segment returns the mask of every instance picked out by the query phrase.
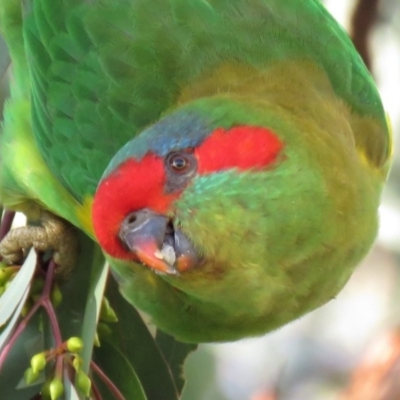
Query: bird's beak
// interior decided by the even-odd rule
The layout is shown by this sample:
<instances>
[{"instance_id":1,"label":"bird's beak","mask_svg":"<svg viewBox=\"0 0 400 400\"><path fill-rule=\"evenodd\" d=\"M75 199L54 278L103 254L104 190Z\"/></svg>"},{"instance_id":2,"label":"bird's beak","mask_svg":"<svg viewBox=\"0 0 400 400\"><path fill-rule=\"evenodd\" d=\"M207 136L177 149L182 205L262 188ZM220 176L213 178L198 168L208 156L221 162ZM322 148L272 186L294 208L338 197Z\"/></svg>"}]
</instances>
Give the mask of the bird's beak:
<instances>
[{"instance_id":1,"label":"bird's beak","mask_svg":"<svg viewBox=\"0 0 400 400\"><path fill-rule=\"evenodd\" d=\"M194 267L199 263L199 258L191 243L188 239L179 229L175 229L170 219L163 215L155 213L148 209L144 209L137 212L131 213L122 223L120 228L119 237L124 244L142 263L160 273L175 275L179 275L179 273Z\"/></svg>"}]
</instances>

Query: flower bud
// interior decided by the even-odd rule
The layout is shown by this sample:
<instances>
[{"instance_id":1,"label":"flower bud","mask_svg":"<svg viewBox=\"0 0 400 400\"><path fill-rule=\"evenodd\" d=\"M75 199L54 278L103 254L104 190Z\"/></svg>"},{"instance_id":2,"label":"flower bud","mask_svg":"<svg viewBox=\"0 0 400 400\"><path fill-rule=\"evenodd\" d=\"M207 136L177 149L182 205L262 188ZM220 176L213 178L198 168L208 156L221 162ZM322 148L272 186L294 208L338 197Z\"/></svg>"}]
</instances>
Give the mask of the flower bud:
<instances>
[{"instance_id":1,"label":"flower bud","mask_svg":"<svg viewBox=\"0 0 400 400\"><path fill-rule=\"evenodd\" d=\"M93 345L96 347L100 347L101 345L99 338L99 336L97 332L95 334Z\"/></svg>"},{"instance_id":2,"label":"flower bud","mask_svg":"<svg viewBox=\"0 0 400 400\"><path fill-rule=\"evenodd\" d=\"M34 373L38 373L44 369L46 365L46 359L44 351L35 355L31 358L31 367Z\"/></svg>"},{"instance_id":3,"label":"flower bud","mask_svg":"<svg viewBox=\"0 0 400 400\"><path fill-rule=\"evenodd\" d=\"M66 343L66 344L68 351L73 353L77 353L81 351L84 345L82 340L78 337L71 337Z\"/></svg>"},{"instance_id":4,"label":"flower bud","mask_svg":"<svg viewBox=\"0 0 400 400\"><path fill-rule=\"evenodd\" d=\"M87 375L81 370L77 373L75 380L75 384L78 389L86 396L89 397L91 389L91 381Z\"/></svg>"},{"instance_id":5,"label":"flower bud","mask_svg":"<svg viewBox=\"0 0 400 400\"><path fill-rule=\"evenodd\" d=\"M35 295L39 294L40 295L43 289L44 285L44 279L40 277L36 277L32 282L31 289L31 295Z\"/></svg>"},{"instance_id":6,"label":"flower bud","mask_svg":"<svg viewBox=\"0 0 400 400\"><path fill-rule=\"evenodd\" d=\"M24 374L24 378L27 384L29 385L35 382L38 378L40 374L40 372L34 372L32 368L28 368L25 372Z\"/></svg>"},{"instance_id":7,"label":"flower bud","mask_svg":"<svg viewBox=\"0 0 400 400\"><path fill-rule=\"evenodd\" d=\"M75 356L73 359L72 364L75 370L78 371L79 371L82 366L83 362L82 358L78 356Z\"/></svg>"},{"instance_id":8,"label":"flower bud","mask_svg":"<svg viewBox=\"0 0 400 400\"><path fill-rule=\"evenodd\" d=\"M51 292L51 301L54 307L56 307L61 304L62 300L62 294L60 289L58 285L54 285L54 286Z\"/></svg>"},{"instance_id":9,"label":"flower bud","mask_svg":"<svg viewBox=\"0 0 400 400\"><path fill-rule=\"evenodd\" d=\"M118 322L118 320L117 316L115 312L110 305L107 298L103 297L102 302L100 313L100 319L106 322L113 323Z\"/></svg>"},{"instance_id":10,"label":"flower bud","mask_svg":"<svg viewBox=\"0 0 400 400\"><path fill-rule=\"evenodd\" d=\"M64 387L62 382L61 379L60 379L56 377L50 382L49 389L50 396L51 400L56 400L60 398L64 392Z\"/></svg>"},{"instance_id":11,"label":"flower bud","mask_svg":"<svg viewBox=\"0 0 400 400\"><path fill-rule=\"evenodd\" d=\"M101 322L100 322L97 327L97 334L98 334L100 338L108 337L112 334L112 330L108 324Z\"/></svg>"}]
</instances>

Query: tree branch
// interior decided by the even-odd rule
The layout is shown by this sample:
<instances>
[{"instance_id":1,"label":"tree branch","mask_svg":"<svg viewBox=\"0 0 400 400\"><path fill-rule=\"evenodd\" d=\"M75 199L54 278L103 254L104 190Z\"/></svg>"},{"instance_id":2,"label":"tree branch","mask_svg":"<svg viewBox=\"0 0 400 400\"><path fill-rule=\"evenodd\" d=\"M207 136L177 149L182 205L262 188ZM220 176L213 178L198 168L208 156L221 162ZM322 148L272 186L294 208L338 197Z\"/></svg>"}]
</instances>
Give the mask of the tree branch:
<instances>
[{"instance_id":1,"label":"tree branch","mask_svg":"<svg viewBox=\"0 0 400 400\"><path fill-rule=\"evenodd\" d=\"M371 58L369 48L369 37L373 27L376 22L378 13L378 8L380 0L359 0L355 9L352 20L351 36L354 44L364 61L369 70L371 70Z\"/></svg>"}]
</instances>

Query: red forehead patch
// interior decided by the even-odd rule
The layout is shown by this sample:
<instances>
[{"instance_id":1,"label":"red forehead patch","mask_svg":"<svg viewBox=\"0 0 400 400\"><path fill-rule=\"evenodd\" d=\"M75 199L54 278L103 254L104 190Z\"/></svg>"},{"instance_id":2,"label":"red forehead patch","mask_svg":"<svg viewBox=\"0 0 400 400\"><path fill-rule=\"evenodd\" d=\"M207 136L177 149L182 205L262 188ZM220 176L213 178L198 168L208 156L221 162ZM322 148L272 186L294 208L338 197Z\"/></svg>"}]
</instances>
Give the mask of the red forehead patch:
<instances>
[{"instance_id":1,"label":"red forehead patch","mask_svg":"<svg viewBox=\"0 0 400 400\"><path fill-rule=\"evenodd\" d=\"M235 168L240 170L257 169L262 169L274 162L283 147L282 141L270 130L266 128L249 126L238 126L227 130L220 128L216 129L199 147L195 149L199 164L198 171L201 174L205 174L228 169Z\"/></svg>"}]
</instances>

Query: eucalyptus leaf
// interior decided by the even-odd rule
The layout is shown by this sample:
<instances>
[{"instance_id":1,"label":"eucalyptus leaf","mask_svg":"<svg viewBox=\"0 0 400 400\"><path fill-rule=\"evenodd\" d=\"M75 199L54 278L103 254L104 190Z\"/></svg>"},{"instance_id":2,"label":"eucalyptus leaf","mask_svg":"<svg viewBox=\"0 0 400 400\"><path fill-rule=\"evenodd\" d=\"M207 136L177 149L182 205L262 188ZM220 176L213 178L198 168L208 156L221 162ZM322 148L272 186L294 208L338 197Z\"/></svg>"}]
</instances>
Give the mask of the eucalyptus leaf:
<instances>
[{"instance_id":1,"label":"eucalyptus leaf","mask_svg":"<svg viewBox=\"0 0 400 400\"><path fill-rule=\"evenodd\" d=\"M147 400L147 399L138 377L135 372L132 366L127 359L115 345L107 341L103 341L101 346L95 349L94 354L94 360L101 369L111 380L127 400ZM108 398L103 388L102 393L106 398ZM95 380L102 387L104 387L98 379ZM115 399L114 397L110 397L110 399Z\"/></svg>"},{"instance_id":2,"label":"eucalyptus leaf","mask_svg":"<svg viewBox=\"0 0 400 400\"><path fill-rule=\"evenodd\" d=\"M184 374L184 363L186 359L189 354L197 349L198 345L189 343L183 343L178 341L173 337L167 334L160 330L157 330L156 338L156 342L158 346L161 350L163 354L165 359L168 363L174 378L175 384L179 393L181 393L185 383Z\"/></svg>"},{"instance_id":3,"label":"eucalyptus leaf","mask_svg":"<svg viewBox=\"0 0 400 400\"><path fill-rule=\"evenodd\" d=\"M73 270L67 280L61 285L62 301L60 305L56 310L59 323L63 338L67 339L72 336L77 336L81 338L84 344L81 356L84 361L82 368L85 373L88 373L96 331L98 316L102 297L107 280L108 268L105 263L103 255L97 244L87 236L81 232L79 232L80 253ZM47 332L51 335L51 330Z\"/></svg>"},{"instance_id":4,"label":"eucalyptus leaf","mask_svg":"<svg viewBox=\"0 0 400 400\"><path fill-rule=\"evenodd\" d=\"M143 320L135 308L130 305L121 295L119 292L117 284L114 279L110 279L107 288L107 297L119 319L118 323L109 325L112 331L111 335L105 338L108 341L112 341L113 345L123 354L134 369L144 389L148 400L178 400L179 396L174 381L171 371L161 352Z\"/></svg>"},{"instance_id":5,"label":"eucalyptus leaf","mask_svg":"<svg viewBox=\"0 0 400 400\"><path fill-rule=\"evenodd\" d=\"M6 324L6 323L14 313L16 309L29 289L36 267L36 254L32 248L21 268L9 285L6 291L0 298L0 328Z\"/></svg>"},{"instance_id":6,"label":"eucalyptus leaf","mask_svg":"<svg viewBox=\"0 0 400 400\"><path fill-rule=\"evenodd\" d=\"M85 345L82 355L84 361L83 368L86 373L89 371L89 368L96 331L101 305L101 301L106 287L108 272L108 267L104 260L101 263L93 265L93 272L88 295L82 326L81 337Z\"/></svg>"},{"instance_id":7,"label":"eucalyptus leaf","mask_svg":"<svg viewBox=\"0 0 400 400\"><path fill-rule=\"evenodd\" d=\"M13 332L16 325L19 319L21 311L28 296L29 292L29 288L27 288L22 294L22 298L20 299L20 303L18 304L16 309L14 309L14 313L6 326L0 335L0 352L2 352L8 340Z\"/></svg>"}]
</instances>

